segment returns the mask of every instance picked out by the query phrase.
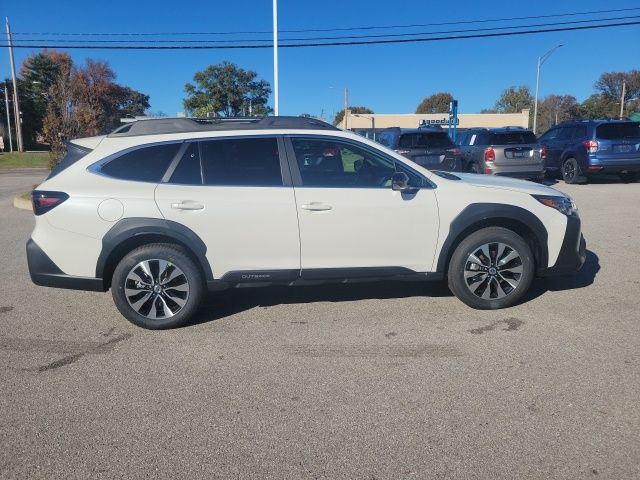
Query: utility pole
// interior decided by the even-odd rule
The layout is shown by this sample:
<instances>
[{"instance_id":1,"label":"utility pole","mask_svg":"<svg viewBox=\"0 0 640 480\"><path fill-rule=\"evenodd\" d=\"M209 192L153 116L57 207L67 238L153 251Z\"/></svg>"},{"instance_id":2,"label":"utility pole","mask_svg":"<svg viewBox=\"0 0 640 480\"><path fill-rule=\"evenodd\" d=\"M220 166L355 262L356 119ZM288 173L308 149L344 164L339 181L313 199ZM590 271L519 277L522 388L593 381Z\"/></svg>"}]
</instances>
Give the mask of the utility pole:
<instances>
[{"instance_id":1,"label":"utility pole","mask_svg":"<svg viewBox=\"0 0 640 480\"><path fill-rule=\"evenodd\" d=\"M627 81L623 80L622 87L621 101L620 112L620 118L624 117L624 109L626 90L626 82Z\"/></svg>"},{"instance_id":2,"label":"utility pole","mask_svg":"<svg viewBox=\"0 0 640 480\"><path fill-rule=\"evenodd\" d=\"M277 0L273 0L273 40L274 62L274 112L275 116L279 116L279 93L278 70L278 33L277 10Z\"/></svg>"},{"instance_id":3,"label":"utility pole","mask_svg":"<svg viewBox=\"0 0 640 480\"><path fill-rule=\"evenodd\" d=\"M6 19L6 25L7 41L9 52L11 72L12 75L13 91L14 115L16 128L17 145L17 149L20 153L24 151L22 139L21 120L19 104L17 84L13 51L12 39L8 17Z\"/></svg>"},{"instance_id":4,"label":"utility pole","mask_svg":"<svg viewBox=\"0 0 640 480\"><path fill-rule=\"evenodd\" d=\"M348 88L345 87L344 92L344 116L343 114L344 120L344 130L347 130L348 128Z\"/></svg>"},{"instance_id":5,"label":"utility pole","mask_svg":"<svg viewBox=\"0 0 640 480\"><path fill-rule=\"evenodd\" d=\"M4 89L4 93L6 109L6 115L7 125L9 140L10 152L13 152L13 144L11 128L10 117L9 103L8 96L8 87L6 83L5 82Z\"/></svg>"},{"instance_id":6,"label":"utility pole","mask_svg":"<svg viewBox=\"0 0 640 480\"><path fill-rule=\"evenodd\" d=\"M544 63L551 55L555 50L565 45L559 44L538 58L537 66L536 87L534 108L533 131L534 135L536 133L537 123L538 98L539 94L540 71L541 67Z\"/></svg>"}]
</instances>

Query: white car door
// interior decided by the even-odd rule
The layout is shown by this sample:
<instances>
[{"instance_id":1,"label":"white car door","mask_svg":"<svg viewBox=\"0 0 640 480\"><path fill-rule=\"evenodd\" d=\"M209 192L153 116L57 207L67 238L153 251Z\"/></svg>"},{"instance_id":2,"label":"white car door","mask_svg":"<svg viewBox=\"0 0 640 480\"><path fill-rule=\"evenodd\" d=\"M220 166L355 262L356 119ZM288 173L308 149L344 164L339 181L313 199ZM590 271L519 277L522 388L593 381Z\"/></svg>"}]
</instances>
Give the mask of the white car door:
<instances>
[{"instance_id":1,"label":"white car door","mask_svg":"<svg viewBox=\"0 0 640 480\"><path fill-rule=\"evenodd\" d=\"M438 209L432 185L423 177L382 152L354 141L328 137L291 137L288 153L294 184L300 229L301 249L301 262L303 278L319 278L361 276L382 276L415 272L428 272L431 268L437 243L439 223ZM420 188L411 193L394 192L391 187L391 176L398 171L403 171L409 175L412 185Z\"/></svg>"},{"instance_id":2,"label":"white car door","mask_svg":"<svg viewBox=\"0 0 640 480\"><path fill-rule=\"evenodd\" d=\"M261 281L284 280L298 275L300 267L300 251L298 225L294 194L284 156L280 159L280 141L275 137L256 136L254 137L215 139L189 142L174 170L167 173L167 181L158 185L155 194L157 205L165 218L182 224L194 231L207 245L207 257L215 278L233 281Z\"/></svg>"}]
</instances>

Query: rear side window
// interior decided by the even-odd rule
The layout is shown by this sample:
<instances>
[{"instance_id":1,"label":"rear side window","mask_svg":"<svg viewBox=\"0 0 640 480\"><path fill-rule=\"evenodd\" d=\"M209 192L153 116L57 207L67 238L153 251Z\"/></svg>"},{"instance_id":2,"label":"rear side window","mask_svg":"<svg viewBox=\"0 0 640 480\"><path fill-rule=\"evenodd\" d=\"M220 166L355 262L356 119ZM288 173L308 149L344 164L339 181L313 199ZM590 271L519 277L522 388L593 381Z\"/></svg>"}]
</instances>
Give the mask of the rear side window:
<instances>
[{"instance_id":1,"label":"rear side window","mask_svg":"<svg viewBox=\"0 0 640 480\"><path fill-rule=\"evenodd\" d=\"M596 130L596 137L600 139L607 140L636 139L640 138L640 122L629 122L625 123L612 123L599 125Z\"/></svg>"},{"instance_id":2,"label":"rear side window","mask_svg":"<svg viewBox=\"0 0 640 480\"><path fill-rule=\"evenodd\" d=\"M102 174L115 178L126 180L159 183L171 162L177 153L180 147L179 143L172 144L166 144L150 146L136 149L128 152L110 161L102 166L100 170Z\"/></svg>"},{"instance_id":3,"label":"rear side window","mask_svg":"<svg viewBox=\"0 0 640 480\"><path fill-rule=\"evenodd\" d=\"M65 156L51 171L47 179L51 178L55 176L78 161L92 151L90 149L86 149L72 143L67 144L67 152Z\"/></svg>"},{"instance_id":4,"label":"rear side window","mask_svg":"<svg viewBox=\"0 0 640 480\"><path fill-rule=\"evenodd\" d=\"M491 144L496 145L526 144L530 144L537 143L537 139L533 133L529 131L513 131L515 132L501 133L493 133L491 136Z\"/></svg>"},{"instance_id":5,"label":"rear side window","mask_svg":"<svg viewBox=\"0 0 640 480\"><path fill-rule=\"evenodd\" d=\"M246 138L244 139L214 140L200 142L200 156L204 185L231 186L279 186L283 185L277 141L275 138Z\"/></svg>"}]
</instances>

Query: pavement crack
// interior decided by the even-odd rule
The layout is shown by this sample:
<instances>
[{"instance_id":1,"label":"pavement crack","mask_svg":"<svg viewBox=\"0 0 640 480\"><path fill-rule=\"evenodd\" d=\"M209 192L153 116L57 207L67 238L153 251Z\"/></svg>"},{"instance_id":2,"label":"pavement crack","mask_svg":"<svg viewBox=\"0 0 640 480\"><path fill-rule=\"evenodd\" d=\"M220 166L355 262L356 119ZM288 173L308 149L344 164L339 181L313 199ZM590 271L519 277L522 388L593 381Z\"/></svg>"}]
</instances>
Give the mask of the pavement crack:
<instances>
[{"instance_id":1,"label":"pavement crack","mask_svg":"<svg viewBox=\"0 0 640 480\"><path fill-rule=\"evenodd\" d=\"M485 326L476 328L469 330L470 333L475 334L482 334L486 332L492 331L502 324L506 326L506 328L501 328L502 331L515 331L526 322L516 318L508 318L506 319L500 320Z\"/></svg>"}]
</instances>

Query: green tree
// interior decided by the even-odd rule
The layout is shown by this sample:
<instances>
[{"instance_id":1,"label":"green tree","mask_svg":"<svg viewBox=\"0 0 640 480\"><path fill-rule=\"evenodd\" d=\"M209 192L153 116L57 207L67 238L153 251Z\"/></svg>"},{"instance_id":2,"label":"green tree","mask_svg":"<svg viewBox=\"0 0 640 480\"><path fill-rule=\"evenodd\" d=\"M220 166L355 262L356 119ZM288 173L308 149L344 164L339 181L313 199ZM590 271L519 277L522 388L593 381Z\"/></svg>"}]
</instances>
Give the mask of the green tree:
<instances>
[{"instance_id":1,"label":"green tree","mask_svg":"<svg viewBox=\"0 0 640 480\"><path fill-rule=\"evenodd\" d=\"M502 92L494 107L497 113L518 113L527 108L531 109L533 105L534 100L527 86L511 86Z\"/></svg>"},{"instance_id":2,"label":"green tree","mask_svg":"<svg viewBox=\"0 0 640 480\"><path fill-rule=\"evenodd\" d=\"M374 112L370 108L363 106L349 106L348 108L351 114L373 114ZM334 125L338 125L342 121L344 117L344 109L336 113L333 122Z\"/></svg>"},{"instance_id":3,"label":"green tree","mask_svg":"<svg viewBox=\"0 0 640 480\"><path fill-rule=\"evenodd\" d=\"M623 83L625 83L625 114L637 107L637 102L640 101L640 70L632 70L627 72L606 72L601 75L594 85L596 92L602 96L600 106L607 104L611 104L605 116L612 117L617 117L620 113L620 105Z\"/></svg>"},{"instance_id":4,"label":"green tree","mask_svg":"<svg viewBox=\"0 0 640 480\"><path fill-rule=\"evenodd\" d=\"M619 115L619 103L613 98L607 95L599 93L589 96L579 107L579 112L581 117L588 119L600 119L604 118L615 117Z\"/></svg>"},{"instance_id":5,"label":"green tree","mask_svg":"<svg viewBox=\"0 0 640 480\"><path fill-rule=\"evenodd\" d=\"M449 112L450 102L453 101L453 97L450 93L444 92L440 92L423 99L416 109L416 114L426 114L445 113Z\"/></svg>"},{"instance_id":6,"label":"green tree","mask_svg":"<svg viewBox=\"0 0 640 480\"><path fill-rule=\"evenodd\" d=\"M543 132L553 125L563 121L577 118L580 116L579 105L575 97L570 95L549 95L540 102L538 109L538 131Z\"/></svg>"},{"instance_id":7,"label":"green tree","mask_svg":"<svg viewBox=\"0 0 640 480\"><path fill-rule=\"evenodd\" d=\"M226 61L220 64L211 65L202 71L196 72L193 78L195 84L187 83L184 88L187 95L183 102L185 110L192 116L199 117L205 117L211 115L228 117L239 116L262 116L271 113L271 109L267 104L271 88L266 80L258 80L256 71L245 70L232 63Z\"/></svg>"}]
</instances>

